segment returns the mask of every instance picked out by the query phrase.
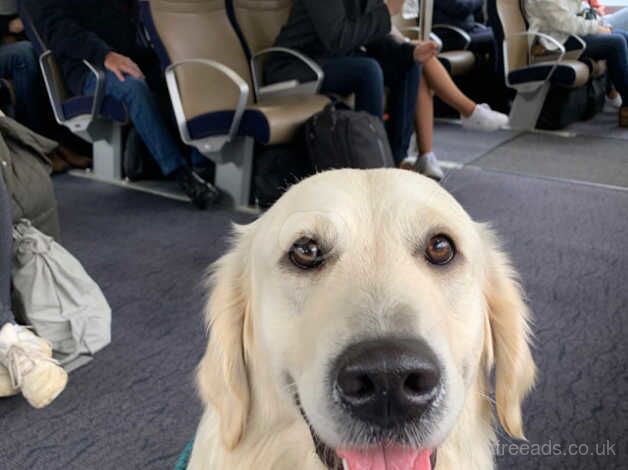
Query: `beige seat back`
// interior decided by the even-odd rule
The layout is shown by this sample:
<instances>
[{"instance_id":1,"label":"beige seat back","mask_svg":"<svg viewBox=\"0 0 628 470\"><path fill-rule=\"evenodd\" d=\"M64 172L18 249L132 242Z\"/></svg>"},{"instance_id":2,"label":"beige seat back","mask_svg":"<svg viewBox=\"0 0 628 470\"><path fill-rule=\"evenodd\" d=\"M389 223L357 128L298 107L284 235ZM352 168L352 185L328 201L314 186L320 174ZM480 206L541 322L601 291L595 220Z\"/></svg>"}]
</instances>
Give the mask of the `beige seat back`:
<instances>
[{"instance_id":1,"label":"beige seat back","mask_svg":"<svg viewBox=\"0 0 628 470\"><path fill-rule=\"evenodd\" d=\"M151 15L160 39L169 57L171 63L192 59L206 59L218 62L230 68L251 86L251 77L248 62L238 37L229 20L224 0L150 0ZM206 113L211 110L229 110L237 102L240 90L225 78L220 72L200 64L191 64L177 69L176 75L185 114L187 119ZM249 104L253 101L252 92L249 96Z\"/></svg>"},{"instance_id":2,"label":"beige seat back","mask_svg":"<svg viewBox=\"0 0 628 470\"><path fill-rule=\"evenodd\" d=\"M250 50L251 54L255 54L261 50L272 47L282 28L287 22L292 6L292 0L232 0L237 24Z\"/></svg>"},{"instance_id":3,"label":"beige seat back","mask_svg":"<svg viewBox=\"0 0 628 470\"><path fill-rule=\"evenodd\" d=\"M513 37L513 35L527 31L527 26L521 2L521 0L497 0L497 10L504 34L507 39L507 48L505 51L508 67L507 74L511 71L525 67L529 65L528 48L528 37L525 36Z\"/></svg>"}]
</instances>

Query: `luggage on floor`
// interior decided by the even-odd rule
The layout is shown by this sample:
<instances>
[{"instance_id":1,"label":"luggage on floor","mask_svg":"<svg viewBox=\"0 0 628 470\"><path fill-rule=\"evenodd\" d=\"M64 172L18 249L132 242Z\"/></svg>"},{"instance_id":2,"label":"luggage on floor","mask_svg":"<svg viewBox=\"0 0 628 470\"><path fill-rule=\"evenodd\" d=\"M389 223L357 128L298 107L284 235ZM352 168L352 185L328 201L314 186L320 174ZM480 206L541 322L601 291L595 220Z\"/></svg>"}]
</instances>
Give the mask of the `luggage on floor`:
<instances>
[{"instance_id":1,"label":"luggage on floor","mask_svg":"<svg viewBox=\"0 0 628 470\"><path fill-rule=\"evenodd\" d=\"M302 143L296 138L294 143L262 147L256 154L253 181L253 193L254 201L260 208L265 209L269 207L292 185L313 173L313 169Z\"/></svg>"},{"instance_id":2,"label":"luggage on floor","mask_svg":"<svg viewBox=\"0 0 628 470\"><path fill-rule=\"evenodd\" d=\"M32 325L39 336L51 342L54 351L62 355L60 361L65 364L75 359L81 354L93 354L109 344L111 339L111 310L101 290L72 255L50 237L37 230L28 220L21 220L14 226L13 235L14 239L12 273L14 291L23 307L23 312L15 312L17 319L26 324Z\"/></svg>"},{"instance_id":3,"label":"luggage on floor","mask_svg":"<svg viewBox=\"0 0 628 470\"><path fill-rule=\"evenodd\" d=\"M357 168L364 169L390 167L394 167L394 160L383 122L379 119L365 112L358 112L348 109L344 109L337 105L330 104L326 108L309 119L305 125L305 140L309 156L313 166L318 171L336 168Z\"/></svg>"},{"instance_id":4,"label":"luggage on floor","mask_svg":"<svg viewBox=\"0 0 628 470\"><path fill-rule=\"evenodd\" d=\"M31 220L35 227L50 236L59 239L60 233L56 201L50 176L51 170L51 164L46 156L58 147L57 143L37 134L8 117L0 117L0 177L4 178L9 193L11 197L13 221L23 218Z\"/></svg>"}]
</instances>

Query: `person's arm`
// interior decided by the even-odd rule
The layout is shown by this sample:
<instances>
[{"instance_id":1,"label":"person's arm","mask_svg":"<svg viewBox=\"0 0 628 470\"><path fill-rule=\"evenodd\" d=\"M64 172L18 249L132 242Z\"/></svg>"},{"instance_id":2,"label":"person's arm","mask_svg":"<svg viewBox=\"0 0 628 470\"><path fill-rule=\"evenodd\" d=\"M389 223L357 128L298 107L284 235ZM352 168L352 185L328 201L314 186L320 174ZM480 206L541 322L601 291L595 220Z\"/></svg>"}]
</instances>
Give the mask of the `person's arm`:
<instances>
[{"instance_id":1,"label":"person's arm","mask_svg":"<svg viewBox=\"0 0 628 470\"><path fill-rule=\"evenodd\" d=\"M546 31L558 31L567 34L579 35L583 36L600 33L602 28L601 22L597 19L589 20L577 15L577 12L571 10L563 0L528 0L526 4L526 12L529 20L535 18L539 24L543 24L547 26Z\"/></svg>"},{"instance_id":2,"label":"person's arm","mask_svg":"<svg viewBox=\"0 0 628 470\"><path fill-rule=\"evenodd\" d=\"M463 19L474 13L483 6L482 0L438 0L434 2L434 8L443 13L451 17Z\"/></svg>"},{"instance_id":3,"label":"person's arm","mask_svg":"<svg viewBox=\"0 0 628 470\"><path fill-rule=\"evenodd\" d=\"M348 17L342 1L338 0L304 0L305 7L320 40L328 51L335 55L344 55L376 39L385 37L391 30L391 22L389 9L383 1L379 2L377 6L354 20Z\"/></svg>"},{"instance_id":4,"label":"person's arm","mask_svg":"<svg viewBox=\"0 0 628 470\"><path fill-rule=\"evenodd\" d=\"M85 29L73 17L68 0L24 0L28 8L32 13L34 22L41 33L46 44L58 57L66 57L86 60L98 67L103 67L107 54L112 50L110 46L96 34Z\"/></svg>"}]
</instances>

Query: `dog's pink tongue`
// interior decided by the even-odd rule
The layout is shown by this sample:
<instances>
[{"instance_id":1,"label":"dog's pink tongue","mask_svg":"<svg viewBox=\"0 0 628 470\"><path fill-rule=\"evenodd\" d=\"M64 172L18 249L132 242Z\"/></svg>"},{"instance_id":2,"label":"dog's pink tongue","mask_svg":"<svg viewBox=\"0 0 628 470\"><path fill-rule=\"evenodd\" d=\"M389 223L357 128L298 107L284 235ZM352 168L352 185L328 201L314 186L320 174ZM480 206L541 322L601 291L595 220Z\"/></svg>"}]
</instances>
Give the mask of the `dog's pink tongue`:
<instances>
[{"instance_id":1,"label":"dog's pink tongue","mask_svg":"<svg viewBox=\"0 0 628 470\"><path fill-rule=\"evenodd\" d=\"M346 449L341 449L337 450L337 454L346 462L347 470L432 470L430 461L431 451L427 450L422 451L400 447L378 447L366 450Z\"/></svg>"}]
</instances>

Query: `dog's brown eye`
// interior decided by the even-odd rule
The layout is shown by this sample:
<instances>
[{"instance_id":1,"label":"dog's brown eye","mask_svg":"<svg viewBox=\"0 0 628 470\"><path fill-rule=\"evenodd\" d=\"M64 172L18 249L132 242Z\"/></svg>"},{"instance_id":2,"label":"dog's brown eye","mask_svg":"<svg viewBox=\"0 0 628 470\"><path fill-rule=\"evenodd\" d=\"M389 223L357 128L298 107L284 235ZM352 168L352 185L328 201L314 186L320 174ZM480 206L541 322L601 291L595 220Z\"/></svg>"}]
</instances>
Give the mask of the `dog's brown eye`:
<instances>
[{"instance_id":1,"label":"dog's brown eye","mask_svg":"<svg viewBox=\"0 0 628 470\"><path fill-rule=\"evenodd\" d=\"M429 262L436 265L444 265L452 261L455 255L455 247L453 241L445 235L440 234L431 238L426 249L425 254L426 257Z\"/></svg>"},{"instance_id":2,"label":"dog's brown eye","mask_svg":"<svg viewBox=\"0 0 628 470\"><path fill-rule=\"evenodd\" d=\"M289 253L289 257L292 263L299 268L304 270L313 269L319 266L323 263L323 259L321 250L316 241L308 238L301 238L294 243Z\"/></svg>"}]
</instances>

